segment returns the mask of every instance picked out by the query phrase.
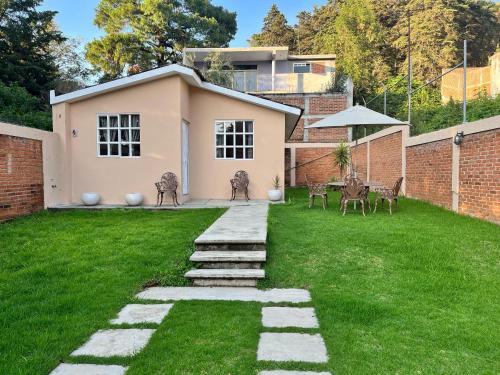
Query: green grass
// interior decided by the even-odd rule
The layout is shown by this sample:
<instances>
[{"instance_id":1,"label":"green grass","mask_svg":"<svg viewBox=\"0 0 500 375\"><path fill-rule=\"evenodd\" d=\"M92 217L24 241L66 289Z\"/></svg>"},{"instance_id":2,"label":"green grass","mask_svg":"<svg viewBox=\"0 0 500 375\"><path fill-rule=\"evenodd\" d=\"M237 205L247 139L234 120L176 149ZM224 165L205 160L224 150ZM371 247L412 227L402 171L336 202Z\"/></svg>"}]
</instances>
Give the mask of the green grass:
<instances>
[{"instance_id":1,"label":"green grass","mask_svg":"<svg viewBox=\"0 0 500 375\"><path fill-rule=\"evenodd\" d=\"M319 205L309 210L304 189L289 189L290 204L272 206L269 221L267 279L260 286L306 288L312 292L313 301L304 305L315 307L330 357L328 365L256 363L256 352L259 333L266 331L260 324L261 304L232 302L177 302L146 348L134 358L70 358L69 353L85 342L95 330L111 327L108 323L147 281L158 281L163 285L181 285L194 238L220 214L222 210L207 210L168 212L128 211L41 213L0 226L0 374L46 374L61 361L123 364L130 367L128 374L242 374L257 374L258 370L278 368L329 371L335 374L493 374L500 373L500 266L500 228L493 224L466 217L415 200L402 200L392 217L385 210L363 217L358 210L341 217L337 207L338 195L331 195L331 208L323 212Z\"/></svg>"}]
</instances>

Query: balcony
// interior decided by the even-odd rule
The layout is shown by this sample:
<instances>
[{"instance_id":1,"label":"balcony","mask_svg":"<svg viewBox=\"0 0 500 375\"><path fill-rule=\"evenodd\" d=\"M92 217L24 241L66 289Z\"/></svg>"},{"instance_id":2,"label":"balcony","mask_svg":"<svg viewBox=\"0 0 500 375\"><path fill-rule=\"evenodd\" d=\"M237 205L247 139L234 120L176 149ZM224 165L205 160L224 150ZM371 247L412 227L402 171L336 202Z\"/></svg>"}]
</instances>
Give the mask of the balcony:
<instances>
[{"instance_id":1,"label":"balcony","mask_svg":"<svg viewBox=\"0 0 500 375\"><path fill-rule=\"evenodd\" d=\"M238 91L260 93L306 93L325 92L330 84L335 73L331 72L322 74L312 73L283 73L274 75L274 89L273 86L273 76L270 74L258 74L256 70L237 70L232 72L232 88Z\"/></svg>"}]
</instances>

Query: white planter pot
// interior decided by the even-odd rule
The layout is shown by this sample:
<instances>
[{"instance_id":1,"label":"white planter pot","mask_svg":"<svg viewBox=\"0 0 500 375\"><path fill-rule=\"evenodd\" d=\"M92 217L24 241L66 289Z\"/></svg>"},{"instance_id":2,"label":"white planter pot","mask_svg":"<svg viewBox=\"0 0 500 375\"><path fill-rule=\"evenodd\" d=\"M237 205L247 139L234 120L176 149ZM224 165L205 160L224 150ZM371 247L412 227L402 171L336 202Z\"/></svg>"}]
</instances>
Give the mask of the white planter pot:
<instances>
[{"instance_id":1,"label":"white planter pot","mask_svg":"<svg viewBox=\"0 0 500 375\"><path fill-rule=\"evenodd\" d=\"M99 193L92 192L82 193L81 199L84 205L89 206L94 206L98 204L101 198Z\"/></svg>"},{"instance_id":2,"label":"white planter pot","mask_svg":"<svg viewBox=\"0 0 500 375\"><path fill-rule=\"evenodd\" d=\"M282 197L282 194L281 190L277 190L274 189L270 190L269 189L268 194L269 200L274 201L280 201Z\"/></svg>"},{"instance_id":3,"label":"white planter pot","mask_svg":"<svg viewBox=\"0 0 500 375\"><path fill-rule=\"evenodd\" d=\"M125 195L125 199L128 205L131 206L136 206L140 205L143 201L144 200L144 196L142 194L138 193L130 193Z\"/></svg>"}]
</instances>

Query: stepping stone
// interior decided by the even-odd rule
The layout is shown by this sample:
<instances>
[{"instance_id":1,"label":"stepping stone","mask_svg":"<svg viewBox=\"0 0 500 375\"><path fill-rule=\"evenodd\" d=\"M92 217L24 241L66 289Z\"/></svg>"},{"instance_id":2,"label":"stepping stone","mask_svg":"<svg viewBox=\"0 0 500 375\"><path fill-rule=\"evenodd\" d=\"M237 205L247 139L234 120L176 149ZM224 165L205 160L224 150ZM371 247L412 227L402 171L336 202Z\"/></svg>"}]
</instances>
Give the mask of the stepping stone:
<instances>
[{"instance_id":1,"label":"stepping stone","mask_svg":"<svg viewBox=\"0 0 500 375\"><path fill-rule=\"evenodd\" d=\"M117 366L119 365L105 365L83 364L68 364L62 363L54 370L49 375L124 375L128 367Z\"/></svg>"},{"instance_id":2,"label":"stepping stone","mask_svg":"<svg viewBox=\"0 0 500 375\"><path fill-rule=\"evenodd\" d=\"M311 301L310 293L306 290L300 289L276 289L262 290L254 288L230 287L151 287L137 294L137 298L147 300L173 301L190 300L236 301L253 302L269 303L267 302L278 303L286 302L293 303L299 303Z\"/></svg>"},{"instance_id":3,"label":"stepping stone","mask_svg":"<svg viewBox=\"0 0 500 375\"><path fill-rule=\"evenodd\" d=\"M133 356L144 348L155 331L154 329L112 329L108 330L100 330L91 336L88 342L78 349L71 353L72 356L81 356L85 355L99 357L107 357L118 356L122 357L129 356Z\"/></svg>"},{"instance_id":4,"label":"stepping stone","mask_svg":"<svg viewBox=\"0 0 500 375\"><path fill-rule=\"evenodd\" d=\"M111 324L126 324L149 323L153 323L160 324L174 304L128 304L119 313L117 318L110 321Z\"/></svg>"},{"instance_id":5,"label":"stepping stone","mask_svg":"<svg viewBox=\"0 0 500 375\"><path fill-rule=\"evenodd\" d=\"M270 371L262 371L257 375L331 375L331 373L329 372L320 372L300 371L295 371L277 370L274 370Z\"/></svg>"},{"instance_id":6,"label":"stepping stone","mask_svg":"<svg viewBox=\"0 0 500 375\"><path fill-rule=\"evenodd\" d=\"M262 310L262 322L263 326L280 328L289 327L312 328L318 328L319 326L317 319L315 315L314 308L304 308L282 307L264 307Z\"/></svg>"},{"instance_id":7,"label":"stepping stone","mask_svg":"<svg viewBox=\"0 0 500 375\"><path fill-rule=\"evenodd\" d=\"M261 333L258 349L257 358L260 361L291 361L317 363L324 363L328 361L327 350L321 335L317 334L313 335L296 333Z\"/></svg>"}]
</instances>

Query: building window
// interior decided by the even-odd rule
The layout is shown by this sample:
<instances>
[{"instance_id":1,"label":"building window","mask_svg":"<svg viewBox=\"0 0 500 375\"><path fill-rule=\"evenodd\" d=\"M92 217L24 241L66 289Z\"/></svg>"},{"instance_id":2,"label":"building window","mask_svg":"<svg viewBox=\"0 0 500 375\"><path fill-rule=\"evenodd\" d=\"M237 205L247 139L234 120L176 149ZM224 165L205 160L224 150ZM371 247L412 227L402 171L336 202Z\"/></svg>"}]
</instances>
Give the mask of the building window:
<instances>
[{"instance_id":1,"label":"building window","mask_svg":"<svg viewBox=\"0 0 500 375\"><path fill-rule=\"evenodd\" d=\"M310 73L311 71L311 64L309 63L294 63L293 66L293 73Z\"/></svg>"},{"instance_id":2,"label":"building window","mask_svg":"<svg viewBox=\"0 0 500 375\"><path fill-rule=\"evenodd\" d=\"M253 121L216 121L215 126L215 143L216 159L254 159L254 125Z\"/></svg>"},{"instance_id":3,"label":"building window","mask_svg":"<svg viewBox=\"0 0 500 375\"><path fill-rule=\"evenodd\" d=\"M140 149L140 116L137 114L110 114L108 115L98 115L98 155L106 157L139 157L141 152Z\"/></svg>"}]
</instances>

